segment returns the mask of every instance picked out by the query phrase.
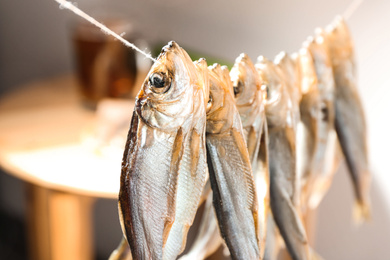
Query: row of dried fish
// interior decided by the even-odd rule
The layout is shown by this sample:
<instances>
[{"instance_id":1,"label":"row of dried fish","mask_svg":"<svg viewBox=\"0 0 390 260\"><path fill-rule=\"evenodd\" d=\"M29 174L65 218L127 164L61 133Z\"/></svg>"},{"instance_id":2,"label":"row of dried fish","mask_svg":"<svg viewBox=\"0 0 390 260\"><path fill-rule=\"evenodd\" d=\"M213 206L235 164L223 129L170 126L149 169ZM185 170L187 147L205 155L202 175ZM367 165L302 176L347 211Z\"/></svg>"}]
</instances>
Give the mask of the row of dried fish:
<instances>
[{"instance_id":1,"label":"row of dried fish","mask_svg":"<svg viewBox=\"0 0 390 260\"><path fill-rule=\"evenodd\" d=\"M369 213L368 191L370 180L368 167L364 116L357 92L352 42L343 19L337 19L328 29L317 31L315 36L304 43L301 50L292 56L282 53L272 62L261 56L255 65L245 53L239 56L230 72L227 67L216 64L208 67L204 59L193 62L185 51L173 41L165 46L150 71L138 95L123 157L119 206L122 227L126 240L122 241L121 247L112 254L111 259L149 259L176 259L185 248L187 235L199 206L205 201L205 208L196 239L188 253L180 259L203 259L217 250L221 244L226 245L233 259L274 259L281 246L280 235L292 259L321 259L309 246L303 222L307 208L315 208L326 192L343 154L352 177L356 199L362 217L367 218ZM132 251L127 248L126 239Z\"/></svg>"}]
</instances>

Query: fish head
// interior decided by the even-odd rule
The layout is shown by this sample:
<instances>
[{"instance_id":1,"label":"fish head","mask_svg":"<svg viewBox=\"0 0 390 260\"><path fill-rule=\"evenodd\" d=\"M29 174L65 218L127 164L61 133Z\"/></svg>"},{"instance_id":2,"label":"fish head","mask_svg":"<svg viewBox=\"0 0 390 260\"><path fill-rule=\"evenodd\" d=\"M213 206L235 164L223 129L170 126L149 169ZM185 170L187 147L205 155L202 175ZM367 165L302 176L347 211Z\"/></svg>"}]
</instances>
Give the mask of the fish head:
<instances>
[{"instance_id":1,"label":"fish head","mask_svg":"<svg viewBox=\"0 0 390 260\"><path fill-rule=\"evenodd\" d=\"M290 94L296 101L298 104L300 97L301 93L300 92L300 85L299 83L300 77L298 65L295 58L294 60L292 56L291 56L286 53L286 52L282 51L275 57L274 62L277 65L288 80L287 83L288 90Z\"/></svg>"},{"instance_id":2,"label":"fish head","mask_svg":"<svg viewBox=\"0 0 390 260\"><path fill-rule=\"evenodd\" d=\"M260 56L257 61L255 67L259 75L261 83L261 88L265 90L266 94L265 109L266 110L267 122L269 126L276 125L280 125L286 123L291 123L291 118L288 118L289 108L291 111L291 98L287 90L284 76L280 70L275 64L264 57Z\"/></svg>"},{"instance_id":3,"label":"fish head","mask_svg":"<svg viewBox=\"0 0 390 260\"><path fill-rule=\"evenodd\" d=\"M204 105L206 87L196 68L188 54L176 43L172 41L165 46L150 70L136 99L135 106L137 113L142 120L151 127L158 128L165 131L174 131L183 126L189 116L196 116L191 113L197 110L195 106L200 105ZM197 98L199 102L194 102Z\"/></svg>"},{"instance_id":4,"label":"fish head","mask_svg":"<svg viewBox=\"0 0 390 260\"><path fill-rule=\"evenodd\" d=\"M233 118L234 112L231 111L234 109L234 104L233 89L232 84L230 80L228 67L224 66L221 66L217 63L213 65L208 67L209 73L209 84L210 88L209 95L209 100L207 110L207 121L206 132L215 134L224 132L232 128L233 122Z\"/></svg>"},{"instance_id":5,"label":"fish head","mask_svg":"<svg viewBox=\"0 0 390 260\"><path fill-rule=\"evenodd\" d=\"M298 52L297 62L297 66L299 70L300 76L300 83L302 96L310 92L317 91L318 91L317 84L317 80L316 73L314 65L313 58L311 54L306 47L302 47Z\"/></svg>"},{"instance_id":6,"label":"fish head","mask_svg":"<svg viewBox=\"0 0 390 260\"><path fill-rule=\"evenodd\" d=\"M241 117L243 127L249 126L253 125L255 121L264 109L264 105L263 101L264 95L263 91L261 89L261 82L258 74L254 65L248 55L243 53L237 58L233 67L230 72L230 76L233 86L235 101L236 105Z\"/></svg>"},{"instance_id":7,"label":"fish head","mask_svg":"<svg viewBox=\"0 0 390 260\"><path fill-rule=\"evenodd\" d=\"M313 59L313 62L317 76L318 84L319 91L326 95L329 93L334 91L334 84L332 64L331 60L328 46L328 42L326 38L324 30L317 28L316 32L314 37L310 37L305 43L305 46L310 53Z\"/></svg>"},{"instance_id":8,"label":"fish head","mask_svg":"<svg viewBox=\"0 0 390 260\"><path fill-rule=\"evenodd\" d=\"M333 71L332 62L331 58L328 44L328 40L323 29L316 29L316 33L314 37L307 42L307 48L310 53L312 57L316 73L317 81L317 85L320 97L321 114L322 121L327 122L329 128L333 128L334 116L334 105L335 85L335 81Z\"/></svg>"},{"instance_id":9,"label":"fish head","mask_svg":"<svg viewBox=\"0 0 390 260\"><path fill-rule=\"evenodd\" d=\"M209 87L209 75L207 63L205 58L201 58L198 60L193 62L197 70L199 79L203 84L203 97L204 95L206 110L209 102L210 85Z\"/></svg>"},{"instance_id":10,"label":"fish head","mask_svg":"<svg viewBox=\"0 0 390 260\"><path fill-rule=\"evenodd\" d=\"M354 54L353 53L353 42L347 25L344 19L340 15L334 19L334 20L330 25L326 27L325 32L328 39L330 49L331 49L334 57L338 59L352 59Z\"/></svg>"},{"instance_id":11,"label":"fish head","mask_svg":"<svg viewBox=\"0 0 390 260\"><path fill-rule=\"evenodd\" d=\"M306 138L312 138L314 144L318 134L318 127L319 121L321 117L321 102L319 93L316 73L314 65L313 58L307 48L303 47L298 51L297 63L300 73L300 83L301 87L302 97L300 104L300 108L301 120L306 126L310 133L310 135Z\"/></svg>"}]
</instances>

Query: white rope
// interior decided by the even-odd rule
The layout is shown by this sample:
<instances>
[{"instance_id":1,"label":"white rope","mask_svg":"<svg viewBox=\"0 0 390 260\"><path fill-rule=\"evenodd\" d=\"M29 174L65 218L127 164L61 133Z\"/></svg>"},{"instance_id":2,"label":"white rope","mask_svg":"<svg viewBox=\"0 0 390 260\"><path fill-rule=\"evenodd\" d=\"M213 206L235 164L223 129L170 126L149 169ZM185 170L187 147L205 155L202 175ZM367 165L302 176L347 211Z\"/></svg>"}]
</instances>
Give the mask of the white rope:
<instances>
[{"instance_id":1,"label":"white rope","mask_svg":"<svg viewBox=\"0 0 390 260\"><path fill-rule=\"evenodd\" d=\"M360 6L364 0L353 0L344 12L342 16L343 16L345 20L348 20L355 12Z\"/></svg>"},{"instance_id":2,"label":"white rope","mask_svg":"<svg viewBox=\"0 0 390 260\"><path fill-rule=\"evenodd\" d=\"M129 42L116 33L111 30L107 27L90 16L71 3L65 0L54 0L60 4L60 8L65 8L73 12L91 23L99 28L105 33L111 35L120 41L126 46L131 48L137 51L153 61L154 62L157 60L153 58L150 53L147 53L143 51L133 44Z\"/></svg>"}]
</instances>

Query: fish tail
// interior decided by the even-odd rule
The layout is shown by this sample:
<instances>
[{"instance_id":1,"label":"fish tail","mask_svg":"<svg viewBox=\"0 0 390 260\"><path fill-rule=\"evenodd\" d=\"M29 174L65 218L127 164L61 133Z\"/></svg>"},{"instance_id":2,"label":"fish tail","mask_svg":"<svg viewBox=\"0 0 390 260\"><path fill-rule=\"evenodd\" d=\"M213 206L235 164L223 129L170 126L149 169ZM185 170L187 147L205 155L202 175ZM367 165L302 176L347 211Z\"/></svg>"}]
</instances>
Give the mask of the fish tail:
<instances>
[{"instance_id":1,"label":"fish tail","mask_svg":"<svg viewBox=\"0 0 390 260\"><path fill-rule=\"evenodd\" d=\"M353 209L353 217L354 223L360 225L362 222L371 220L371 211L369 203L365 203L358 200L356 200Z\"/></svg>"},{"instance_id":2,"label":"fish tail","mask_svg":"<svg viewBox=\"0 0 390 260\"><path fill-rule=\"evenodd\" d=\"M311 258L309 259L314 260L324 260L324 258L319 255L316 251L311 248L310 250L311 256Z\"/></svg>"}]
</instances>

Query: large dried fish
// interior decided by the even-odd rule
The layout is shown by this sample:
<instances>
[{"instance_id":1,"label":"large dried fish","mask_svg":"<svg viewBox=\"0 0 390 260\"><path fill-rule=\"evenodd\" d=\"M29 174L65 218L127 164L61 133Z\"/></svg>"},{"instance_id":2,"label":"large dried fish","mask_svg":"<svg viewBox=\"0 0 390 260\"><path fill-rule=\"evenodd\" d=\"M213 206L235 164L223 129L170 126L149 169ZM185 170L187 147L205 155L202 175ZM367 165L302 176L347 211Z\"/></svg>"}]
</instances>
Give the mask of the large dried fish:
<instances>
[{"instance_id":1,"label":"large dried fish","mask_svg":"<svg viewBox=\"0 0 390 260\"><path fill-rule=\"evenodd\" d=\"M256 189L251 167L251 164L243 133L240 117L234 103L233 90L229 77L227 68L222 68L216 64L212 69L210 75L214 75L215 83L210 84L211 106L207 114L207 131L206 138L210 180L213 193L213 202L222 236L226 243L233 259L260 259L260 247L258 229L258 207L256 193Z\"/></svg>"},{"instance_id":2,"label":"large dried fish","mask_svg":"<svg viewBox=\"0 0 390 260\"><path fill-rule=\"evenodd\" d=\"M369 190L371 179L368 158L366 125L364 113L357 88L353 44L347 26L342 18L337 18L327 30L327 38L329 42L329 47L334 76L336 85L335 94L335 126L337 134L354 186L358 217L368 219L370 214L369 197Z\"/></svg>"},{"instance_id":3,"label":"large dried fish","mask_svg":"<svg viewBox=\"0 0 390 260\"><path fill-rule=\"evenodd\" d=\"M273 217L288 250L291 256L295 260L310 259L310 251L306 235L301 218L296 208L298 203L299 190L297 186L296 164L295 132L288 104L290 97L286 88L283 76L273 63L267 60L263 57L259 57L256 67L263 84L267 87L266 113L267 119L269 139L270 186L270 203Z\"/></svg>"},{"instance_id":4,"label":"large dried fish","mask_svg":"<svg viewBox=\"0 0 390 260\"><path fill-rule=\"evenodd\" d=\"M199 228L195 239L188 253L182 256L179 260L193 260L204 259L216 251L221 245L223 241L221 237L215 212L213 205L213 195L211 192L211 186L209 178L203 192L203 196L206 200ZM213 67L206 68L200 65L206 61L202 59L194 63L200 71L206 69L210 71L208 79L210 80L210 97L216 98L216 100L209 98L207 113L209 112L214 105L223 104L223 87L217 84L226 84L224 76L222 72L219 68Z\"/></svg>"},{"instance_id":5,"label":"large dried fish","mask_svg":"<svg viewBox=\"0 0 390 260\"><path fill-rule=\"evenodd\" d=\"M268 153L268 132L264 106L265 100L264 101L265 94L261 88L261 81L254 65L247 54L241 54L236 60L234 65L231 70L230 75L233 85L235 96L236 105L239 112L243 128L256 186L259 211L259 218L258 223L261 249L260 254L262 258L264 254L266 236L267 219L269 208L269 176Z\"/></svg>"},{"instance_id":6,"label":"large dried fish","mask_svg":"<svg viewBox=\"0 0 390 260\"><path fill-rule=\"evenodd\" d=\"M152 67L137 98L123 158L119 203L121 222L134 259L175 259L184 247L188 230L194 218L206 179L206 171L205 126L206 128L205 98L208 91L205 81L196 69L187 53L174 42L170 42L162 51L157 60Z\"/></svg>"}]
</instances>

